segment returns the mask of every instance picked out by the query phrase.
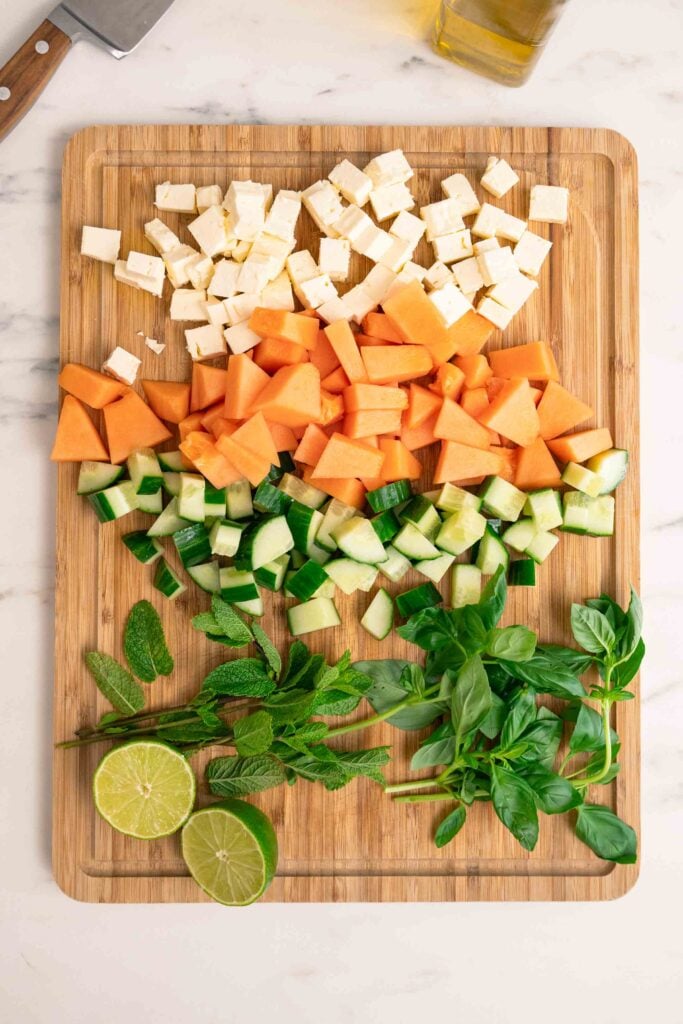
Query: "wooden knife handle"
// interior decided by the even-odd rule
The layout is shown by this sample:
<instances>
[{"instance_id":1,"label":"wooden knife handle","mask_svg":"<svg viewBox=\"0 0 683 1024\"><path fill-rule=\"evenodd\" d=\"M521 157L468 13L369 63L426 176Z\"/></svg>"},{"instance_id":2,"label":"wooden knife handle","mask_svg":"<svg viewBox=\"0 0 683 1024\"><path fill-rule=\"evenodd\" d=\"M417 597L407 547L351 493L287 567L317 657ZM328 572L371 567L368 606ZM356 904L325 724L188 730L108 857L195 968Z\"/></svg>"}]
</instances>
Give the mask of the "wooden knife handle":
<instances>
[{"instance_id":1,"label":"wooden knife handle","mask_svg":"<svg viewBox=\"0 0 683 1024\"><path fill-rule=\"evenodd\" d=\"M10 131L34 103L66 55L71 45L71 39L47 18L0 71L0 140Z\"/></svg>"}]
</instances>

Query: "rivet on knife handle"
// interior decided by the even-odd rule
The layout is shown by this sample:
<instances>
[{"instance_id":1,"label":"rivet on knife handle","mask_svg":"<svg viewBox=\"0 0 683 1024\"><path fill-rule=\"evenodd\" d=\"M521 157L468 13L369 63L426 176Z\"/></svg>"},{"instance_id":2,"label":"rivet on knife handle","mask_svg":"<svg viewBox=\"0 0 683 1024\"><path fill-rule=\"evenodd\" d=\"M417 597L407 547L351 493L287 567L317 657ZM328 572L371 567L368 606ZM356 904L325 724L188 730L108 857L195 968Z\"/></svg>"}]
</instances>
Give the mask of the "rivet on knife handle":
<instances>
[{"instance_id":1,"label":"rivet on knife handle","mask_svg":"<svg viewBox=\"0 0 683 1024\"><path fill-rule=\"evenodd\" d=\"M71 39L47 18L0 71L0 140L10 131L34 103L66 55L71 45Z\"/></svg>"}]
</instances>

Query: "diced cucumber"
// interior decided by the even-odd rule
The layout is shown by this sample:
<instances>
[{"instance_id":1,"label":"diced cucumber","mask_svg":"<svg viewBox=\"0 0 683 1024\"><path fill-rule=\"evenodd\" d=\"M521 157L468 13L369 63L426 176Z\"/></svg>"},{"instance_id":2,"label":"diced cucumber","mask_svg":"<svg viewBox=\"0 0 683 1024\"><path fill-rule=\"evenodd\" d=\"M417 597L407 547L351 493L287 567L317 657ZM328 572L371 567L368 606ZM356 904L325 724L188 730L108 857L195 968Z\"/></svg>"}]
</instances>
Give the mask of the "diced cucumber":
<instances>
[{"instance_id":1,"label":"diced cucumber","mask_svg":"<svg viewBox=\"0 0 683 1024\"><path fill-rule=\"evenodd\" d=\"M385 547L385 552L387 556L386 561L382 562L378 567L382 575L393 582L400 582L411 567L411 563L405 555L397 550L393 545L390 544Z\"/></svg>"},{"instance_id":2,"label":"diced cucumber","mask_svg":"<svg viewBox=\"0 0 683 1024\"><path fill-rule=\"evenodd\" d=\"M333 535L334 531L341 525L358 514L356 509L333 497L324 510L323 519L316 536L315 540L318 545L326 550L333 552L338 546Z\"/></svg>"},{"instance_id":3,"label":"diced cucumber","mask_svg":"<svg viewBox=\"0 0 683 1024\"><path fill-rule=\"evenodd\" d=\"M336 528L334 537L340 549L344 554L358 562L375 565L385 561L387 556L384 547L370 521L360 516L356 516Z\"/></svg>"},{"instance_id":4,"label":"diced cucumber","mask_svg":"<svg viewBox=\"0 0 683 1024\"><path fill-rule=\"evenodd\" d=\"M334 598L336 595L336 586L333 580L328 577L321 585L316 592L314 596L321 597Z\"/></svg>"},{"instance_id":5,"label":"diced cucumber","mask_svg":"<svg viewBox=\"0 0 683 1024\"><path fill-rule=\"evenodd\" d=\"M599 495L612 493L617 486L622 482L626 475L629 461L629 454L627 450L619 449L611 449L591 457L586 463L586 467L600 476L602 481L602 485Z\"/></svg>"},{"instance_id":6,"label":"diced cucumber","mask_svg":"<svg viewBox=\"0 0 683 1024\"><path fill-rule=\"evenodd\" d=\"M343 593L349 595L358 590L368 592L374 584L377 577L377 568L371 565L359 563L349 558L339 558L331 561L326 565L325 570L328 576Z\"/></svg>"},{"instance_id":7,"label":"diced cucumber","mask_svg":"<svg viewBox=\"0 0 683 1024\"><path fill-rule=\"evenodd\" d=\"M422 495L424 497L435 505L441 494L443 488L436 488L438 489L423 492Z\"/></svg>"},{"instance_id":8,"label":"diced cucumber","mask_svg":"<svg viewBox=\"0 0 683 1024\"><path fill-rule=\"evenodd\" d=\"M227 509L225 488L216 488L207 481L205 485L204 506L205 518L225 518Z\"/></svg>"},{"instance_id":9,"label":"diced cucumber","mask_svg":"<svg viewBox=\"0 0 683 1024\"><path fill-rule=\"evenodd\" d=\"M186 567L188 574L199 587L203 590L210 593L218 593L220 588L219 565L217 561L211 561L200 564Z\"/></svg>"},{"instance_id":10,"label":"diced cucumber","mask_svg":"<svg viewBox=\"0 0 683 1024\"><path fill-rule=\"evenodd\" d=\"M302 567L292 574L285 584L286 593L303 601L307 601L312 598L329 577L325 569L313 560L308 560Z\"/></svg>"},{"instance_id":11,"label":"diced cucumber","mask_svg":"<svg viewBox=\"0 0 683 1024\"><path fill-rule=\"evenodd\" d=\"M148 494L137 493L136 498L136 506L138 510L147 513L157 515L161 513L163 507L162 490L160 489L154 493Z\"/></svg>"},{"instance_id":12,"label":"diced cucumber","mask_svg":"<svg viewBox=\"0 0 683 1024\"><path fill-rule=\"evenodd\" d=\"M306 553L310 544L315 541L318 531L323 521L323 516L321 512L309 505L293 500L287 512L286 517L294 542L294 546L300 553Z\"/></svg>"},{"instance_id":13,"label":"diced cucumber","mask_svg":"<svg viewBox=\"0 0 683 1024\"><path fill-rule=\"evenodd\" d=\"M178 512L184 518L193 522L203 523L205 518L204 507L205 481L202 476L185 472L180 474L180 489L178 497Z\"/></svg>"},{"instance_id":14,"label":"diced cucumber","mask_svg":"<svg viewBox=\"0 0 683 1024\"><path fill-rule=\"evenodd\" d=\"M524 507L527 497L525 493L507 481L497 476L490 476L484 481L480 495L485 509L494 516L506 521L513 522L518 519Z\"/></svg>"},{"instance_id":15,"label":"diced cucumber","mask_svg":"<svg viewBox=\"0 0 683 1024\"><path fill-rule=\"evenodd\" d=\"M577 490L591 497L595 497L599 495L604 484L602 478L596 473L586 467L573 462L568 462L562 474L562 481Z\"/></svg>"},{"instance_id":16,"label":"diced cucumber","mask_svg":"<svg viewBox=\"0 0 683 1024\"><path fill-rule=\"evenodd\" d=\"M588 513L587 534L594 537L612 536L614 532L615 500L613 496L605 494L591 500L592 504Z\"/></svg>"},{"instance_id":17,"label":"diced cucumber","mask_svg":"<svg viewBox=\"0 0 683 1024\"><path fill-rule=\"evenodd\" d=\"M182 452L178 450L174 451L162 452L157 455L159 463L162 469L167 471L179 473L186 469L186 464Z\"/></svg>"},{"instance_id":18,"label":"diced cucumber","mask_svg":"<svg viewBox=\"0 0 683 1024\"><path fill-rule=\"evenodd\" d=\"M293 570L300 568L306 561L306 555L295 548L290 552L291 565Z\"/></svg>"},{"instance_id":19,"label":"diced cucumber","mask_svg":"<svg viewBox=\"0 0 683 1024\"><path fill-rule=\"evenodd\" d=\"M186 591L187 587L179 578L176 573L163 556L159 560L156 567L153 582L153 586L163 594L168 600L175 600L178 596Z\"/></svg>"},{"instance_id":20,"label":"diced cucumber","mask_svg":"<svg viewBox=\"0 0 683 1024\"><path fill-rule=\"evenodd\" d=\"M89 494L88 499L101 523L111 521L122 517L137 508L137 495L132 481L124 481L101 491Z\"/></svg>"},{"instance_id":21,"label":"diced cucumber","mask_svg":"<svg viewBox=\"0 0 683 1024\"><path fill-rule=\"evenodd\" d=\"M396 596L397 611L403 618L407 618L413 614L429 607L433 607L441 603L443 599L440 593L431 581L420 585Z\"/></svg>"},{"instance_id":22,"label":"diced cucumber","mask_svg":"<svg viewBox=\"0 0 683 1024\"><path fill-rule=\"evenodd\" d=\"M287 617L290 633L294 636L298 636L319 630L337 626L342 623L333 600L329 598L317 597L304 603L290 607L287 611Z\"/></svg>"},{"instance_id":23,"label":"diced cucumber","mask_svg":"<svg viewBox=\"0 0 683 1024\"><path fill-rule=\"evenodd\" d=\"M451 577L451 607L455 609L461 608L467 605L477 604L481 598L482 580L482 570L476 565L460 563L453 566Z\"/></svg>"},{"instance_id":24,"label":"diced cucumber","mask_svg":"<svg viewBox=\"0 0 683 1024\"><path fill-rule=\"evenodd\" d=\"M246 527L242 535L240 545L235 558L236 567L242 569L257 569L291 550L294 546L294 539L287 520L286 516L272 516L262 518Z\"/></svg>"},{"instance_id":25,"label":"diced cucumber","mask_svg":"<svg viewBox=\"0 0 683 1024\"><path fill-rule=\"evenodd\" d=\"M563 519L561 498L559 492L549 488L529 492L524 509L525 515L531 516L538 531L546 532L562 525Z\"/></svg>"},{"instance_id":26,"label":"diced cucumber","mask_svg":"<svg viewBox=\"0 0 683 1024\"><path fill-rule=\"evenodd\" d=\"M253 573L246 571L242 571L234 567L222 567L219 571L220 592L223 599L231 603L250 601L257 599L260 595Z\"/></svg>"},{"instance_id":27,"label":"diced cucumber","mask_svg":"<svg viewBox=\"0 0 683 1024\"><path fill-rule=\"evenodd\" d=\"M294 474L296 471L296 467L291 451L280 451L278 453L280 476L286 473Z\"/></svg>"},{"instance_id":28,"label":"diced cucumber","mask_svg":"<svg viewBox=\"0 0 683 1024\"><path fill-rule=\"evenodd\" d=\"M259 595L258 597L245 601L236 601L232 602L235 608L253 617L258 618L263 616L265 610L262 597Z\"/></svg>"},{"instance_id":29,"label":"diced cucumber","mask_svg":"<svg viewBox=\"0 0 683 1024\"><path fill-rule=\"evenodd\" d=\"M316 541L310 541L306 550L306 555L320 565L325 565L332 557L332 553L318 545Z\"/></svg>"},{"instance_id":30,"label":"diced cucumber","mask_svg":"<svg viewBox=\"0 0 683 1024\"><path fill-rule=\"evenodd\" d=\"M415 563L414 568L421 574L436 583L440 582L455 560L455 556L451 554L445 553L434 559L423 560Z\"/></svg>"},{"instance_id":31,"label":"diced cucumber","mask_svg":"<svg viewBox=\"0 0 683 1024\"><path fill-rule=\"evenodd\" d=\"M80 467L77 488L77 494L86 495L107 489L120 479L124 471L124 467L103 462L89 461L83 461Z\"/></svg>"},{"instance_id":32,"label":"diced cucumber","mask_svg":"<svg viewBox=\"0 0 683 1024\"><path fill-rule=\"evenodd\" d=\"M524 553L532 542L534 538L539 531L535 521L529 518L524 518L515 523L511 526L503 533L502 538L506 545L519 552Z\"/></svg>"},{"instance_id":33,"label":"diced cucumber","mask_svg":"<svg viewBox=\"0 0 683 1024\"><path fill-rule=\"evenodd\" d=\"M135 486L136 494L152 494L157 492L163 484L162 471L156 454L152 448L142 448L132 453L127 460L128 471L131 480Z\"/></svg>"},{"instance_id":34,"label":"diced cucumber","mask_svg":"<svg viewBox=\"0 0 683 1024\"><path fill-rule=\"evenodd\" d=\"M436 538L437 547L449 553L457 556L467 550L484 535L486 524L486 518L471 507L463 507L451 514L442 525Z\"/></svg>"},{"instance_id":35,"label":"diced cucumber","mask_svg":"<svg viewBox=\"0 0 683 1024\"><path fill-rule=\"evenodd\" d=\"M479 543L475 561L476 566L484 575L493 575L500 566L507 570L509 563L509 554L498 533L488 522L484 534Z\"/></svg>"},{"instance_id":36,"label":"diced cucumber","mask_svg":"<svg viewBox=\"0 0 683 1024\"><path fill-rule=\"evenodd\" d=\"M251 488L247 479L241 479L229 485L226 489L226 507L227 517L232 520L236 520L253 517L253 509Z\"/></svg>"},{"instance_id":37,"label":"diced cucumber","mask_svg":"<svg viewBox=\"0 0 683 1024\"><path fill-rule=\"evenodd\" d=\"M462 507L474 509L479 512L482 502L482 498L447 481L442 487L435 503L437 508L448 513L453 513L459 511Z\"/></svg>"},{"instance_id":38,"label":"diced cucumber","mask_svg":"<svg viewBox=\"0 0 683 1024\"><path fill-rule=\"evenodd\" d=\"M254 577L257 584L275 592L281 589L286 576L290 561L290 554L284 554L254 571Z\"/></svg>"},{"instance_id":39,"label":"diced cucumber","mask_svg":"<svg viewBox=\"0 0 683 1024\"><path fill-rule=\"evenodd\" d=\"M438 548L421 533L413 523L406 523L393 540L393 547L402 554L414 561L421 561L439 557L441 553Z\"/></svg>"},{"instance_id":40,"label":"diced cucumber","mask_svg":"<svg viewBox=\"0 0 683 1024\"><path fill-rule=\"evenodd\" d=\"M155 521L147 532L147 535L151 537L158 536L168 536L188 525L188 521L178 515L178 501L174 497Z\"/></svg>"},{"instance_id":41,"label":"diced cucumber","mask_svg":"<svg viewBox=\"0 0 683 1024\"><path fill-rule=\"evenodd\" d=\"M209 534L203 523L191 523L173 534L172 538L184 567L187 568L210 560L212 552Z\"/></svg>"},{"instance_id":42,"label":"diced cucumber","mask_svg":"<svg viewBox=\"0 0 683 1024\"><path fill-rule=\"evenodd\" d=\"M441 519L433 503L422 495L416 495L400 512L399 518L402 524L412 523L428 540L433 541L441 526Z\"/></svg>"},{"instance_id":43,"label":"diced cucumber","mask_svg":"<svg viewBox=\"0 0 683 1024\"><path fill-rule=\"evenodd\" d=\"M173 497L178 497L180 492L180 473L172 471L164 471L162 472L163 486L164 491Z\"/></svg>"},{"instance_id":44,"label":"diced cucumber","mask_svg":"<svg viewBox=\"0 0 683 1024\"><path fill-rule=\"evenodd\" d=\"M144 530L141 530L122 535L122 541L131 552L137 560L144 564L150 564L156 561L161 555L163 551L161 543L155 538L150 538Z\"/></svg>"},{"instance_id":45,"label":"diced cucumber","mask_svg":"<svg viewBox=\"0 0 683 1024\"><path fill-rule=\"evenodd\" d=\"M263 513L279 515L285 514L288 508L291 503L291 499L281 490L268 480L263 480L258 486L253 496L253 502L254 508Z\"/></svg>"},{"instance_id":46,"label":"diced cucumber","mask_svg":"<svg viewBox=\"0 0 683 1024\"><path fill-rule=\"evenodd\" d=\"M290 473L285 473L280 481L278 486L280 490L294 501L314 509L318 509L328 500L328 495L321 490L295 476Z\"/></svg>"},{"instance_id":47,"label":"diced cucumber","mask_svg":"<svg viewBox=\"0 0 683 1024\"><path fill-rule=\"evenodd\" d=\"M382 544L387 544L394 538L399 531L401 527L393 509L389 509L374 516L370 520L371 524Z\"/></svg>"},{"instance_id":48,"label":"diced cucumber","mask_svg":"<svg viewBox=\"0 0 683 1024\"><path fill-rule=\"evenodd\" d=\"M522 558L511 562L508 571L507 581L510 586L534 586L536 582L535 562L530 558Z\"/></svg>"},{"instance_id":49,"label":"diced cucumber","mask_svg":"<svg viewBox=\"0 0 683 1024\"><path fill-rule=\"evenodd\" d=\"M563 525L559 528L563 531L582 535L587 533L589 509L594 499L578 491L564 492L563 499Z\"/></svg>"},{"instance_id":50,"label":"diced cucumber","mask_svg":"<svg viewBox=\"0 0 683 1024\"><path fill-rule=\"evenodd\" d=\"M381 641L390 633L393 627L394 611L393 600L385 589L380 588L373 598L360 621L360 625L374 638Z\"/></svg>"},{"instance_id":51,"label":"diced cucumber","mask_svg":"<svg viewBox=\"0 0 683 1024\"><path fill-rule=\"evenodd\" d=\"M238 550L244 526L226 519L218 519L211 527L209 534L212 554L224 557L233 557Z\"/></svg>"},{"instance_id":52,"label":"diced cucumber","mask_svg":"<svg viewBox=\"0 0 683 1024\"><path fill-rule=\"evenodd\" d=\"M548 532L538 532L526 549L525 553L529 556L538 564L543 563L553 550L559 541L559 539L555 534Z\"/></svg>"},{"instance_id":53,"label":"diced cucumber","mask_svg":"<svg viewBox=\"0 0 683 1024\"><path fill-rule=\"evenodd\" d=\"M385 485L368 492L366 496L366 500L374 512L378 513L397 506L410 499L412 495L412 489L410 481L406 479L402 479Z\"/></svg>"}]
</instances>

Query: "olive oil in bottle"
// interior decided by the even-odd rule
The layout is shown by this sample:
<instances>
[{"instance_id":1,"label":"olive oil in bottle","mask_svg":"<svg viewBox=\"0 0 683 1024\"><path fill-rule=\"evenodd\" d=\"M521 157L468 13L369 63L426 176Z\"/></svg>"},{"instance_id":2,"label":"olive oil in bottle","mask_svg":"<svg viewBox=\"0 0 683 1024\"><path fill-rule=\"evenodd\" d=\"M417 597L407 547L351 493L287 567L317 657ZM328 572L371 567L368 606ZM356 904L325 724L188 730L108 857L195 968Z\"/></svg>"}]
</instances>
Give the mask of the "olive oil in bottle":
<instances>
[{"instance_id":1,"label":"olive oil in bottle","mask_svg":"<svg viewBox=\"0 0 683 1024\"><path fill-rule=\"evenodd\" d=\"M438 53L474 71L508 85L521 85L528 77L555 23L566 0L442 0L434 32L434 46Z\"/></svg>"}]
</instances>

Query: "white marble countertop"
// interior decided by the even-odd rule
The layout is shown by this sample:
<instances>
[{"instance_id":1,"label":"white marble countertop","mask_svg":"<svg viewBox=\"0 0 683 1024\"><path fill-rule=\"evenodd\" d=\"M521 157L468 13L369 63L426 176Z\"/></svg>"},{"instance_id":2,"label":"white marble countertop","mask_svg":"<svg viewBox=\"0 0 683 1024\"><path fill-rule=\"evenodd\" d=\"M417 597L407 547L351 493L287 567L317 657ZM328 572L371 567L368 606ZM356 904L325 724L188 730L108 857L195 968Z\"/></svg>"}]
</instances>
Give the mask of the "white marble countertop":
<instances>
[{"instance_id":1,"label":"white marble countertop","mask_svg":"<svg viewBox=\"0 0 683 1024\"><path fill-rule=\"evenodd\" d=\"M84 42L75 49L29 117L0 145L0 462L7 489L0 507L0 630L3 665L0 770L0 1020L20 1024L117 1024L124 1021L261 1021L372 1024L440 1014L472 1024L602 1022L681 1021L680 936L683 800L679 774L683 597L680 577L683 491L676 483L680 470L680 334L680 225L682 221L683 132L680 63L683 22L682 0L573 0L530 83L512 91L477 78L435 57L423 37L435 5L419 0L268 0L252 5L235 0L178 0L162 23L134 55L119 63ZM650 654L643 677L643 825L641 878L634 892L616 903L588 905L262 905L233 915L213 906L88 906L67 900L52 882L49 861L49 808L54 474L46 459L54 424L58 333L59 170L64 142L73 131L90 123L135 121L526 124L613 127L626 135L638 150L641 180L643 528L643 587ZM0 0L0 65L50 9L42 0Z\"/></svg>"}]
</instances>

